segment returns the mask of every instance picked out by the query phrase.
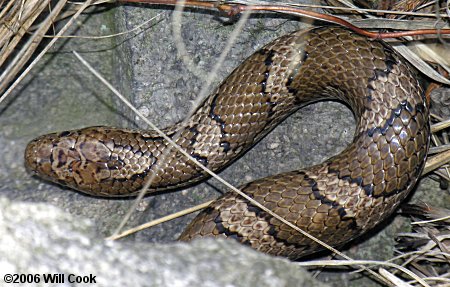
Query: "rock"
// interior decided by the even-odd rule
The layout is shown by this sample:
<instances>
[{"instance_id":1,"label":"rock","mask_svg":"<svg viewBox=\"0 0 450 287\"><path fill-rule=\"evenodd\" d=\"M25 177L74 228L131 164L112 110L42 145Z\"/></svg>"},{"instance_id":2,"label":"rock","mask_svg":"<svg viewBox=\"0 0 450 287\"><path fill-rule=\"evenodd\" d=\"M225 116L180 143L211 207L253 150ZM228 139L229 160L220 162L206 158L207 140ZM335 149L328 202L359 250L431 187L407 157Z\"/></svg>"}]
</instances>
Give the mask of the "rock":
<instances>
[{"instance_id":1,"label":"rock","mask_svg":"<svg viewBox=\"0 0 450 287\"><path fill-rule=\"evenodd\" d=\"M160 244L144 243L134 244L101 240L101 236L93 232L94 224L90 220L78 218L49 205L12 202L5 198L0 198L0 268L3 274L33 274L33 280L39 280L38 286L48 286L45 282L45 276L52 274L63 274L64 280L60 286L72 286L69 281L84 277L93 286L202 286L210 287L218 286L328 286L313 279L308 272L285 259L271 257L257 252L230 240L197 240L190 244L182 243Z\"/></svg>"}]
</instances>

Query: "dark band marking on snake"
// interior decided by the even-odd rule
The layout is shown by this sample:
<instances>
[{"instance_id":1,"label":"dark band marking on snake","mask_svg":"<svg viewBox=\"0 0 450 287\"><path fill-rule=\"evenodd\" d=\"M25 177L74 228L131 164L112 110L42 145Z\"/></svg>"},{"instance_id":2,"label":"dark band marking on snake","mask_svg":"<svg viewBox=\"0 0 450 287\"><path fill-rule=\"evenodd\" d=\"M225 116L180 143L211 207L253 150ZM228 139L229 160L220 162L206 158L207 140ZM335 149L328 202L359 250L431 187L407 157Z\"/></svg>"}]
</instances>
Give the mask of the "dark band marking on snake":
<instances>
[{"instance_id":1,"label":"dark band marking on snake","mask_svg":"<svg viewBox=\"0 0 450 287\"><path fill-rule=\"evenodd\" d=\"M269 209L305 231L332 246L339 246L361 235L389 216L414 187L422 171L428 150L430 133L428 108L415 71L399 54L382 42L368 39L341 28L316 28L307 32L299 31L283 36L268 44L252 55L231 73L213 93L200 105L185 126L177 124L163 130L181 147L213 171L221 170L235 160L262 138L279 123L302 106L319 100L334 99L341 100L351 108L355 116L356 126L354 140L343 152L317 165L256 180L241 187L243 192ZM171 149L163 163L159 158L171 146L154 131L137 131L104 127L93 127L41 136L29 143L25 152L26 166L40 176L50 180L90 194L106 196L126 196L135 194L149 177L154 177L149 192L184 187L208 177L202 170L178 151ZM322 250L320 246L234 193L228 192L214 202L194 219L181 236L181 241L201 237L224 237L234 239L263 252L295 259Z\"/></svg>"}]
</instances>

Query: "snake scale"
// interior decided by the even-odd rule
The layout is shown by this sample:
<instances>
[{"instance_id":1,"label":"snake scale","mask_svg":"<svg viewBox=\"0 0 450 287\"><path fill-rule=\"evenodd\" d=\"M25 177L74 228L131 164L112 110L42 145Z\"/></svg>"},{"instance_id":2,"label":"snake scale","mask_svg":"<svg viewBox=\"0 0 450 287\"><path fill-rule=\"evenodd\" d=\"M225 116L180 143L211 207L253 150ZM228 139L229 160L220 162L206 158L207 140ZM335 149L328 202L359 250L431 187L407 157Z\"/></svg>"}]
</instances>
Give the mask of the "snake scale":
<instances>
[{"instance_id":1,"label":"snake scale","mask_svg":"<svg viewBox=\"0 0 450 287\"><path fill-rule=\"evenodd\" d=\"M257 51L235 69L199 107L185 125L178 124L164 129L165 133L197 160L214 172L222 169L244 153L284 119L302 106L319 100L336 99L346 103L353 111L356 121L355 135L352 143L341 153L317 165L256 180L240 187L243 192L305 231L333 246L339 246L369 230L392 213L414 187L424 166L429 144L429 112L422 88L412 67L389 46L377 40L370 40L342 28L320 27L306 31L299 31L280 37ZM69 187L97 196L133 196L151 175L155 176L149 191L179 188L208 177L202 170L178 151L171 150L165 160L156 165L169 144L154 131L129 130L106 127L91 127L40 136L29 143L25 151L26 166L39 176ZM234 193L228 192L199 214L181 235L181 241L206 236L231 238L266 253L296 259L320 250L320 246Z\"/></svg>"}]
</instances>

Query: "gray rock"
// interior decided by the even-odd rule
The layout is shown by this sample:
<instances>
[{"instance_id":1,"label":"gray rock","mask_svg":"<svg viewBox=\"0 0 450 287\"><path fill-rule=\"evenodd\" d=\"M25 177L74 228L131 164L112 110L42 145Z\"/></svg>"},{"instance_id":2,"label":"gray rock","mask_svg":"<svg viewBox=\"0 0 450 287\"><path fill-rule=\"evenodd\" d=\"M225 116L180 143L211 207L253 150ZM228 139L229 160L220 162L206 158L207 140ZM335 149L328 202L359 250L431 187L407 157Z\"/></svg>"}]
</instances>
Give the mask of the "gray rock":
<instances>
[{"instance_id":1,"label":"gray rock","mask_svg":"<svg viewBox=\"0 0 450 287\"><path fill-rule=\"evenodd\" d=\"M51 274L63 274L64 281L59 286L72 286L69 281L79 276L94 279L92 286L203 286L207 287L236 286L328 286L315 280L308 273L287 260L268 256L229 240L199 240L189 244L183 243L161 244L144 243L136 244L103 241L93 231L93 223L89 220L77 218L57 208L44 204L15 203L0 197L0 234L0 267L2 275L11 274L36 274L39 281L35 286L47 286L44 276Z\"/></svg>"}]
</instances>

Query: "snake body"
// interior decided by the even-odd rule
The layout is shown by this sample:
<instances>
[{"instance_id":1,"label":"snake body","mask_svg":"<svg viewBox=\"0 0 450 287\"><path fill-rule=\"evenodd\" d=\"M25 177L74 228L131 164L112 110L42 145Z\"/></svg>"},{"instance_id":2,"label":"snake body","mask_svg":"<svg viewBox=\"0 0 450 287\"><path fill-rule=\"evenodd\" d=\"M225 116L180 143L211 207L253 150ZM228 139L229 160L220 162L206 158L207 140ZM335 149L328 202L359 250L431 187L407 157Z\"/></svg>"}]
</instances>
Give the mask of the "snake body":
<instances>
[{"instance_id":1,"label":"snake body","mask_svg":"<svg viewBox=\"0 0 450 287\"><path fill-rule=\"evenodd\" d=\"M380 41L367 39L342 28L316 28L306 32L298 31L281 37L257 51L232 72L228 77L197 109L186 125L175 125L165 129L165 133L197 160L214 171L220 170L241 155L284 119L303 105L323 99L337 99L347 104L353 111L357 124L353 142L341 153L318 165L260 179L242 186L241 190L271 210L305 231L333 246L338 246L362 234L390 215L416 184L424 165L429 145L429 114L422 88L412 67L390 47ZM26 165L39 176L90 194L105 196L126 196L135 194L150 176L154 176L150 191L177 188L205 179L206 174L190 160L177 151L171 149L164 161L159 162L169 144L155 132L99 127L91 127L41 136L29 143L25 153ZM181 241L207 236L232 238L263 252L295 259L320 250L321 246L305 237L236 194L229 192L218 199L209 207L200 213L181 235Z\"/></svg>"}]
</instances>

